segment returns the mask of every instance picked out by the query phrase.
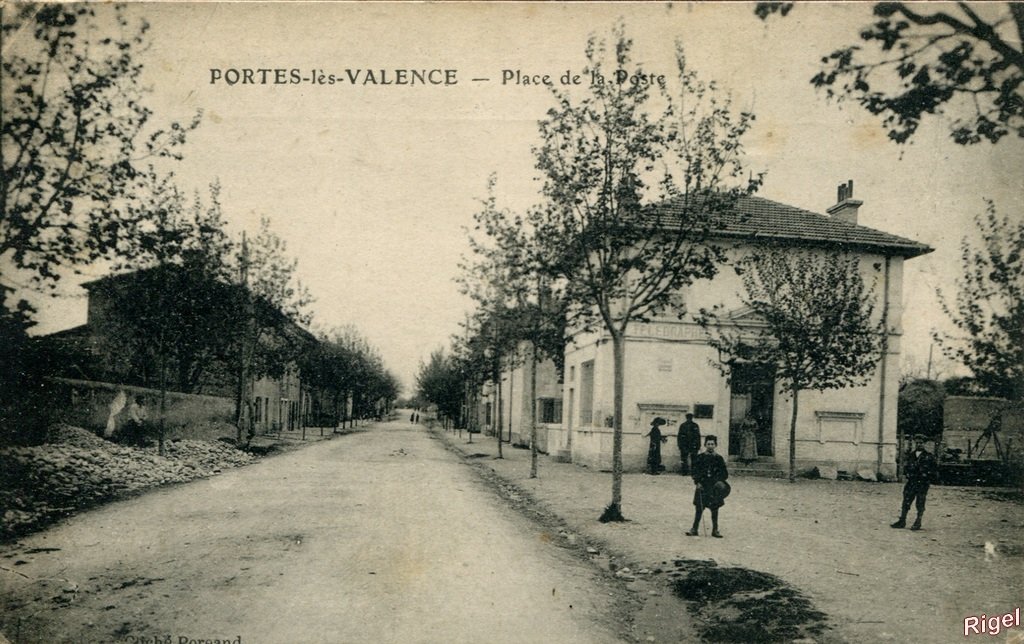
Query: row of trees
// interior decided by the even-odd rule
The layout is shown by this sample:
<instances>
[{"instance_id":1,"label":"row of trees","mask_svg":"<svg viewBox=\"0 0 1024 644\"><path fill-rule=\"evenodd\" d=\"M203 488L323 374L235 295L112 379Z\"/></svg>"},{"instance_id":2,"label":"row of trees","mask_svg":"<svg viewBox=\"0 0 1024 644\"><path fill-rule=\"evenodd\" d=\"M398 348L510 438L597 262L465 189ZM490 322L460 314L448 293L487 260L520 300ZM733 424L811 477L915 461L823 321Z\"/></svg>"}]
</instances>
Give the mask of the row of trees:
<instances>
[{"instance_id":1,"label":"row of trees","mask_svg":"<svg viewBox=\"0 0 1024 644\"><path fill-rule=\"evenodd\" d=\"M554 105L540 124L541 143L533 150L543 179L542 203L521 215L497 207L493 177L470 239L475 256L466 265L461 284L478 306L448 356L437 352L421 370L420 395L455 416L459 405L474 408L472 397L486 381L496 390L497 427L501 428L501 371L520 360L561 359L568 335L600 329L612 342L614 379L611 501L600 519L621 520L624 337L630 324L668 313L696 318L725 359L720 367L728 373L733 358L771 364L793 401L789 456L792 477L798 397L801 391L832 389L864 382L874 371L887 346L889 318L885 300L878 301L877 282L885 276L877 265L877 280L867 282L857 258L765 248L732 265L744 284L743 302L762 322L756 328L742 328L717 310L687 311L678 294L695 281L710 279L735 259L713 237L740 197L754 193L762 180L744 165L742 139L755 117L719 98L714 83L701 82L678 49L676 84L656 95L647 85L595 84L576 94L554 88ZM1008 345L1020 331L1020 237L1014 224L993 214L982 221L990 262L979 266L966 241L964 294L948 312L968 338L946 338L948 348L983 380L990 375L1007 385L1019 381L1021 361ZM632 59L632 42L618 25L610 42L594 38L587 43L585 77L610 77L607 67L640 75L644 68ZM973 342L991 329L1000 341ZM990 363L1009 349L1012 353L993 369ZM978 280L991 285L994 293L979 289Z\"/></svg>"},{"instance_id":2,"label":"row of trees","mask_svg":"<svg viewBox=\"0 0 1024 644\"><path fill-rule=\"evenodd\" d=\"M53 292L60 280L99 260L111 261L116 269L136 270L129 281L112 281L112 307L104 371L147 386L191 392L227 385L235 390L239 439L252 418L252 383L261 376L281 377L291 364L300 367L305 381L334 400L334 422L353 414L372 414L377 399L393 400L399 387L373 348L351 328L319 334L318 340L302 329L311 324L310 295L297 279L297 263L264 217L255 235L232 236L225 228L218 183L210 184L208 195L185 196L172 173L190 133L201 123L199 113L189 122L153 126L137 56L146 48L147 23L130 23L122 6L107 7L102 21L93 5L23 5L4 11L2 173L0 180L0 261L5 267L0 285L2 295L0 392L3 426L17 426L23 435L34 417L42 427L46 419L36 411L48 409L45 377L62 357L45 356L27 335L36 311L16 294L20 288Z\"/></svg>"},{"instance_id":3,"label":"row of trees","mask_svg":"<svg viewBox=\"0 0 1024 644\"><path fill-rule=\"evenodd\" d=\"M313 350L301 357L300 363L303 376L310 385L318 390L321 406L318 420L334 426L342 425L347 420L351 423L356 418L376 416L389 411L391 402L397 399L401 387L397 377L386 368L378 351L351 325L318 334L318 342ZM346 411L347 404L351 404L351 414Z\"/></svg>"}]
</instances>

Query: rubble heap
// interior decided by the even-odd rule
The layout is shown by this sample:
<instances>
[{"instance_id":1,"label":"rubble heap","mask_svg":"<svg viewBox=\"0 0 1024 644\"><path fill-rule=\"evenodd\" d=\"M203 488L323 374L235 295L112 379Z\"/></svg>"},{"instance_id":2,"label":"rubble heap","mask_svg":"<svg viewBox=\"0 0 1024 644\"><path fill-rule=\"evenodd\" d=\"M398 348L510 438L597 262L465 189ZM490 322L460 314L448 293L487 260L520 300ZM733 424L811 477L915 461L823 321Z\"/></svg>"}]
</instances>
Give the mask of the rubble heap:
<instances>
[{"instance_id":1,"label":"rubble heap","mask_svg":"<svg viewBox=\"0 0 1024 644\"><path fill-rule=\"evenodd\" d=\"M164 456L158 455L156 447L136 448L114 444L83 429L60 424L50 430L48 443L40 446L0 448L0 541L33 531L80 510L148 488L170 483L183 482L212 475L225 469L250 463L257 458L228 444L191 440L179 440L166 443Z\"/></svg>"}]
</instances>

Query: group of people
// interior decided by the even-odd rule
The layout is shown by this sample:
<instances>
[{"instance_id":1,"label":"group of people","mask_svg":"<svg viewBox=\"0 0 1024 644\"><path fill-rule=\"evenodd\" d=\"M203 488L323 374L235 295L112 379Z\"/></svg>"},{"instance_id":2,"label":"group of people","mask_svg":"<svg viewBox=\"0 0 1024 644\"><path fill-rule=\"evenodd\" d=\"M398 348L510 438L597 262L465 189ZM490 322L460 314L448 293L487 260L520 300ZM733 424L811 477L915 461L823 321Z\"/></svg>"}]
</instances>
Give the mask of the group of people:
<instances>
[{"instance_id":1,"label":"group of people","mask_svg":"<svg viewBox=\"0 0 1024 644\"><path fill-rule=\"evenodd\" d=\"M677 434L677 443L680 455L681 465L680 473L684 475L689 474L701 449L700 427L694 422L692 413L687 413L685 422L681 424ZM668 438L663 436L660 428L668 423L663 417L657 417L653 419L649 433L643 436L650 437L649 451L647 459L648 473L656 475L664 472L666 468L662 463L661 445L667 442Z\"/></svg>"},{"instance_id":2,"label":"group of people","mask_svg":"<svg viewBox=\"0 0 1024 644\"><path fill-rule=\"evenodd\" d=\"M724 458L717 452L717 436L710 434L703 437L704 452L700 451L701 440L699 427L693 420L693 414L688 413L677 434L681 463L681 474L692 476L695 486L693 502L695 513L691 529L684 534L697 537L705 508L710 510L712 522L712 537L722 538L718 524L719 512L731 490L728 480L728 472ZM937 473L936 457L925 449L926 436L916 434L913 438L913 446L906 455L903 469L906 482L904 487L900 518L891 524L891 528L904 528L910 508L913 504L916 509L916 518L910 529L916 531L921 529L928 490ZM663 417L655 417L652 422L650 431L643 436L650 438L650 443L647 461L648 473L656 476L665 470L661 457L661 445L669 439L662 435L661 427L668 423ZM740 456L743 461L743 451L751 449L750 442L756 440L756 435L749 437L741 434L741 447L745 447ZM753 430L745 426L744 433L753 434Z\"/></svg>"}]
</instances>

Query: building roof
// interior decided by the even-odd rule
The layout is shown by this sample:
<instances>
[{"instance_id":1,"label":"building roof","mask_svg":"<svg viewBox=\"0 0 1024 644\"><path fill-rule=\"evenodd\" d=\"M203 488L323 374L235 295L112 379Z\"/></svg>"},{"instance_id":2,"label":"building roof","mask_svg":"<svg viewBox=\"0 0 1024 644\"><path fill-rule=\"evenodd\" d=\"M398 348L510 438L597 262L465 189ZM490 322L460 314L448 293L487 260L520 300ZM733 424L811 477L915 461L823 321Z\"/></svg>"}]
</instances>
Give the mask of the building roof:
<instances>
[{"instance_id":1,"label":"building roof","mask_svg":"<svg viewBox=\"0 0 1024 644\"><path fill-rule=\"evenodd\" d=\"M87 324L84 324L43 335L39 336L39 338L62 339L70 339L87 338L89 335L89 328Z\"/></svg>"},{"instance_id":2,"label":"building roof","mask_svg":"<svg viewBox=\"0 0 1024 644\"><path fill-rule=\"evenodd\" d=\"M183 272L184 270L181 266L174 264L168 264L162 267L154 266L109 275L82 283L81 286L91 293L96 288L104 289L132 283L151 273L155 273L161 269L173 272ZM314 335L305 329L268 301L258 296L253 296L254 305L262 307L268 314L273 316L283 323L281 330L285 333L296 337L301 341L315 344L319 342ZM243 289L240 285L216 281L221 288L237 291Z\"/></svg>"},{"instance_id":3,"label":"building roof","mask_svg":"<svg viewBox=\"0 0 1024 644\"><path fill-rule=\"evenodd\" d=\"M163 266L151 266L110 274L91 280L81 283L80 286L88 291L90 291L96 288L119 283L134 282L139 280L145 276L156 273L161 270L165 270L169 272L184 272L183 268L176 264L169 263Z\"/></svg>"},{"instance_id":4,"label":"building roof","mask_svg":"<svg viewBox=\"0 0 1024 644\"><path fill-rule=\"evenodd\" d=\"M756 196L746 196L738 198L733 209L720 213L712 229L712 235L718 237L769 240L782 242L832 246L840 250L871 250L886 255L895 255L909 258L933 252L932 248L919 242L887 233L861 225L845 222L835 218ZM683 214L687 208L678 200L657 205L653 210L660 217L677 217ZM662 225L669 223L662 219Z\"/></svg>"}]
</instances>

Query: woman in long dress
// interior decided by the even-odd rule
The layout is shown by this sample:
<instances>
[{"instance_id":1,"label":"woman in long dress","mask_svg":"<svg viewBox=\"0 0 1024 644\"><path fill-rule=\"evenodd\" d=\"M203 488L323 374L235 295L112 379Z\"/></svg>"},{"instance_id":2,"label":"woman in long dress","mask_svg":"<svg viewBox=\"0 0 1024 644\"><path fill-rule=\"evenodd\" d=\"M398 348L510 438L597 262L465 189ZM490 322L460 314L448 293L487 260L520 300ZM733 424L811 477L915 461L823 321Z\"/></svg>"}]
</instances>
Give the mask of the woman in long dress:
<instances>
[{"instance_id":1,"label":"woman in long dress","mask_svg":"<svg viewBox=\"0 0 1024 644\"><path fill-rule=\"evenodd\" d=\"M757 460L758 456L757 445L757 423L751 415L747 415L741 426L740 441L740 453L739 460L745 463L749 463Z\"/></svg>"},{"instance_id":2,"label":"woman in long dress","mask_svg":"<svg viewBox=\"0 0 1024 644\"><path fill-rule=\"evenodd\" d=\"M652 422L650 432L644 436L650 436L649 450L647 459L648 473L655 475L659 474L665 469L662 463L661 454L661 444L667 441L667 438L663 436L659 428L668 422L663 418L657 416Z\"/></svg>"}]
</instances>

